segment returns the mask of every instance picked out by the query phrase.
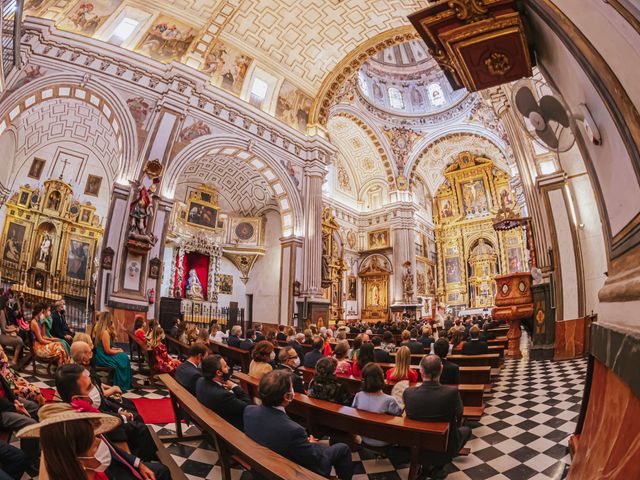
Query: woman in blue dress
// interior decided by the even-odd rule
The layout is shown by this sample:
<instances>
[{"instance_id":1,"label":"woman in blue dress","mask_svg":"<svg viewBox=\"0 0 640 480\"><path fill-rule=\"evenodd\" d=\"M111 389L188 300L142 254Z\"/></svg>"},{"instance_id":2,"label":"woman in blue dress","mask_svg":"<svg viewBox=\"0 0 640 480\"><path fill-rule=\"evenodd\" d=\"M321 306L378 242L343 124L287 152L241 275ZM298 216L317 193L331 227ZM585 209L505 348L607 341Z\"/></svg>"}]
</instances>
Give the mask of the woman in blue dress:
<instances>
[{"instance_id":1,"label":"woman in blue dress","mask_svg":"<svg viewBox=\"0 0 640 480\"><path fill-rule=\"evenodd\" d=\"M113 384L119 386L123 392L131 389L132 385L132 373L129 356L121 349L113 346L113 342L115 338L115 328L113 322L112 316L110 312L103 312L98 315L98 319L92 332L92 337L95 347L95 353L94 358L95 364L99 366L110 367L115 369Z\"/></svg>"}]
</instances>

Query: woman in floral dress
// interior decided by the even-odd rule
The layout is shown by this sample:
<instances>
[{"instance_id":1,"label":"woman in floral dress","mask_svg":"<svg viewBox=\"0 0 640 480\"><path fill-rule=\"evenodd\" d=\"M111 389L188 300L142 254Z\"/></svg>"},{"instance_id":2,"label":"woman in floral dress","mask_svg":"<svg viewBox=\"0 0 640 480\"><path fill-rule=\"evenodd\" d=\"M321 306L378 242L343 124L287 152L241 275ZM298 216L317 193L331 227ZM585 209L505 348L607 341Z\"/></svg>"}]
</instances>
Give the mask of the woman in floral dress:
<instances>
[{"instance_id":1,"label":"woman in floral dress","mask_svg":"<svg viewBox=\"0 0 640 480\"><path fill-rule=\"evenodd\" d=\"M153 349L156 364L155 367L158 372L165 373L173 373L175 370L181 363L180 361L169 356L167 350L166 346L163 341L165 336L164 331L161 326L157 325L150 333L151 333L148 343L148 347Z\"/></svg>"},{"instance_id":2,"label":"woman in floral dress","mask_svg":"<svg viewBox=\"0 0 640 480\"><path fill-rule=\"evenodd\" d=\"M10 366L8 357L0 345L0 375L2 375L9 385L15 395L25 399L34 401L42 405L45 403L45 399L41 393L40 389L36 386L29 383L23 378Z\"/></svg>"},{"instance_id":3,"label":"woman in floral dress","mask_svg":"<svg viewBox=\"0 0 640 480\"><path fill-rule=\"evenodd\" d=\"M62 365L69 362L69 356L64 346L60 342L46 336L42 322L43 319L48 317L50 309L42 304L38 304L34 307L33 316L30 325L34 353L41 358L55 358L58 366Z\"/></svg>"}]
</instances>

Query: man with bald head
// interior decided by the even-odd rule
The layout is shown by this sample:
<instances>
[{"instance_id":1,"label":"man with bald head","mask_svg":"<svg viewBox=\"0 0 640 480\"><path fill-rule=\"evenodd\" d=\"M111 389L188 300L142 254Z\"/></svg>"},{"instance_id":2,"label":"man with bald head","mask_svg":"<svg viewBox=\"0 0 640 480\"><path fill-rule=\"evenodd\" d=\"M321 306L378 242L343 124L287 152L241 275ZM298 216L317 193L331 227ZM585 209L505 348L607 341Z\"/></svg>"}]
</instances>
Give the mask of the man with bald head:
<instances>
[{"instance_id":1,"label":"man with bald head","mask_svg":"<svg viewBox=\"0 0 640 480\"><path fill-rule=\"evenodd\" d=\"M427 452L422 456L421 460L431 478L446 478L446 473L443 467L453 459L471 436L471 429L465 426L458 427L459 421L462 417L463 411L463 405L457 387L445 385L441 385L439 381L443 368L441 359L436 355L427 355L420 361L420 366L423 382L420 386L406 389L403 393L406 412L406 416L411 419L429 422L448 422L450 426L447 452Z\"/></svg>"}]
</instances>

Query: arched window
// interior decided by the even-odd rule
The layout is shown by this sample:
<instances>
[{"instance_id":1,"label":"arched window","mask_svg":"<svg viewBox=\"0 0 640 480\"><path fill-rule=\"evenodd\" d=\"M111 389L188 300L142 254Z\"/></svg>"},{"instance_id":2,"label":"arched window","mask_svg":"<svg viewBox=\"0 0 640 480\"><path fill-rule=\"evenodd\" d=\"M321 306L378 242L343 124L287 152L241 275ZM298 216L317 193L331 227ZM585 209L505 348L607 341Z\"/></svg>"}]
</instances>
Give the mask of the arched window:
<instances>
[{"instance_id":1,"label":"arched window","mask_svg":"<svg viewBox=\"0 0 640 480\"><path fill-rule=\"evenodd\" d=\"M404 103L401 92L395 87L389 87L388 91L390 106L395 109L404 109Z\"/></svg>"},{"instance_id":2,"label":"arched window","mask_svg":"<svg viewBox=\"0 0 640 480\"><path fill-rule=\"evenodd\" d=\"M443 91L440 85L436 83L429 85L428 90L429 100L432 106L437 107L444 105L446 102Z\"/></svg>"}]
</instances>

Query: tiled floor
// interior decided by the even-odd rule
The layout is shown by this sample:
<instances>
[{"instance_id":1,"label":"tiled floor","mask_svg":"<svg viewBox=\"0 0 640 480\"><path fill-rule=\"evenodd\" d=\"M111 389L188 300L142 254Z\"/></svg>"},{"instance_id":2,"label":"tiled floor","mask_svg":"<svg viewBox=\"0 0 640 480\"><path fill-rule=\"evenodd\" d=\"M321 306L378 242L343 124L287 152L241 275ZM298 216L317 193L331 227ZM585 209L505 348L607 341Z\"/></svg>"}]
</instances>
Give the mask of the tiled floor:
<instances>
[{"instance_id":1,"label":"tiled floor","mask_svg":"<svg viewBox=\"0 0 640 480\"><path fill-rule=\"evenodd\" d=\"M486 397L485 412L480 422L471 424L473 435L467 446L471 448L471 455L457 458L449 468L449 480L474 480L495 479L526 480L560 480L565 476L569 460L567 444L569 435L574 431L579 410L586 368L586 360L557 362L528 360L525 356L522 360L507 360L490 395ZM218 456L204 440L190 443L168 445L171 453L190 479L221 479L220 467L215 465ZM405 479L409 473L406 465L393 465L388 459L376 459L373 453L363 450L352 455L356 465L354 480L380 480ZM161 398L166 394L159 388L144 388L132 391L127 396L143 396L149 398ZM173 433L173 425L154 425L154 429L161 433ZM41 386L51 385L51 381L32 378ZM235 478L251 478L239 471L233 471Z\"/></svg>"}]
</instances>

